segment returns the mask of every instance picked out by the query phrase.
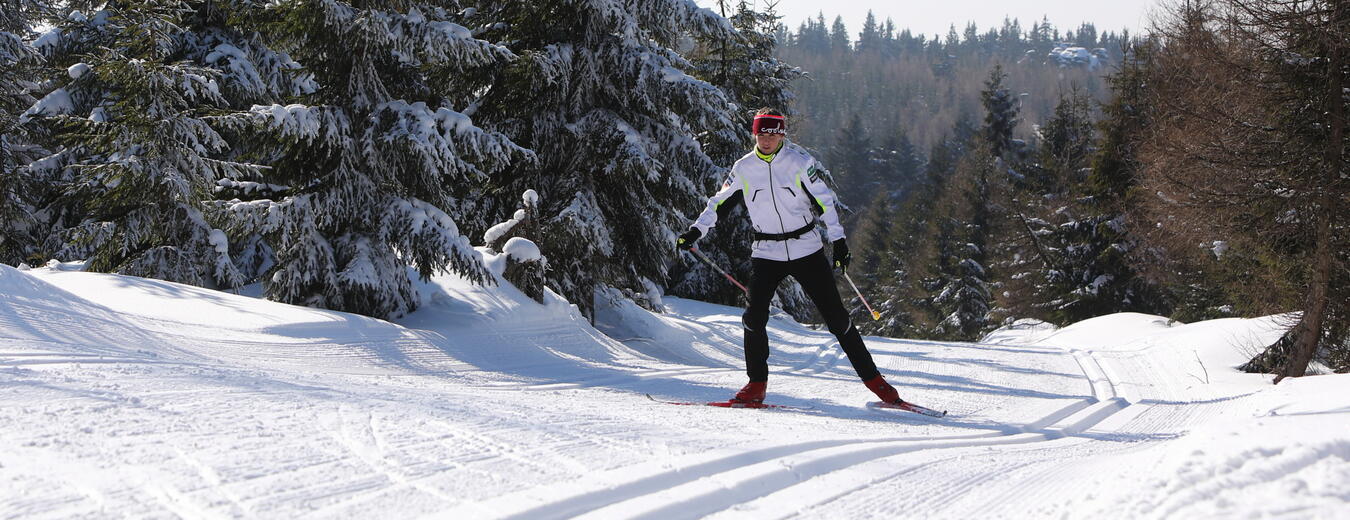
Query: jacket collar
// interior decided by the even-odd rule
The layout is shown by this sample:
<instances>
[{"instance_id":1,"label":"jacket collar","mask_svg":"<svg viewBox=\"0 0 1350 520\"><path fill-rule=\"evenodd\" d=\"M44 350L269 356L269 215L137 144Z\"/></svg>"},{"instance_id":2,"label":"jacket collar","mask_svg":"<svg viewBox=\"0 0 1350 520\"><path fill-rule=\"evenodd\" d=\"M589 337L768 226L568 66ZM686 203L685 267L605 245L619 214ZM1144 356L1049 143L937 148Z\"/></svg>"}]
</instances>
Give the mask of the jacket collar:
<instances>
[{"instance_id":1,"label":"jacket collar","mask_svg":"<svg viewBox=\"0 0 1350 520\"><path fill-rule=\"evenodd\" d=\"M777 150L769 154L765 154L761 152L757 146L754 146L754 152L757 157L765 162L772 162L778 152L780 152L786 144L786 139L781 142Z\"/></svg>"}]
</instances>

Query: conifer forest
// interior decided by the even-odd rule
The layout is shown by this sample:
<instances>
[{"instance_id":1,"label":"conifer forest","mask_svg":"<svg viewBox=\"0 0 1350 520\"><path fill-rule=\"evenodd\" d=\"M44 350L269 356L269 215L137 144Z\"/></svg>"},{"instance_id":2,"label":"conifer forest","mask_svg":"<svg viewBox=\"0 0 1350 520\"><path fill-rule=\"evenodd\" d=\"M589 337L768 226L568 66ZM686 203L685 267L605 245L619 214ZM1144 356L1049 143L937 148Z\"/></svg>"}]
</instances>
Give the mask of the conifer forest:
<instances>
[{"instance_id":1,"label":"conifer forest","mask_svg":"<svg viewBox=\"0 0 1350 520\"><path fill-rule=\"evenodd\" d=\"M1332 0L1182 0L1165 4L1140 34L1086 25L1063 28L1047 17L982 28L956 19L946 36L915 35L899 20L870 18L857 28L828 13L791 27L767 4L728 0L706 9L689 0L205 0L0 0L0 261L11 266L81 261L85 270L163 279L225 291L258 285L267 299L393 319L417 309L416 278L447 272L493 284L474 247L501 250L512 236L537 243L538 255L522 255L506 276L529 295L552 289L593 318L598 301L627 299L659 312L662 294L742 306L742 291L674 245L737 160L749 151L751 117L761 106L784 109L790 136L827 166L855 259L848 273L881 317L875 320L857 297L847 302L865 335L972 341L999 327L1033 319L1062 325L1123 311L1156 314L1180 321L1282 314L1289 327L1282 339L1252 354L1245 370L1298 377L1314 366L1350 372L1350 184L1346 124L1350 92L1350 5ZM749 278L751 228L741 209L698 243L703 253L738 279ZM819 322L798 286L784 282L774 305L799 319Z\"/></svg>"}]
</instances>

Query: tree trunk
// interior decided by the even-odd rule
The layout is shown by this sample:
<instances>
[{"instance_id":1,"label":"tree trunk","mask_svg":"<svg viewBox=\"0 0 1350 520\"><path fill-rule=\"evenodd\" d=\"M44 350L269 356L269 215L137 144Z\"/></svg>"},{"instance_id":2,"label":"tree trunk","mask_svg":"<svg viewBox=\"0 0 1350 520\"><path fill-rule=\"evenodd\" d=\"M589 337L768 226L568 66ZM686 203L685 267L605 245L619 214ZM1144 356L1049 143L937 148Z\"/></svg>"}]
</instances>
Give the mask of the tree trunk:
<instances>
[{"instance_id":1,"label":"tree trunk","mask_svg":"<svg viewBox=\"0 0 1350 520\"><path fill-rule=\"evenodd\" d=\"M1316 240L1310 293L1299 325L1293 351L1289 360L1275 380L1276 385L1286 377L1299 377L1304 375L1324 335L1324 325L1327 311L1333 265L1333 249L1332 222L1336 213L1334 209L1338 202L1332 192L1332 187L1341 173L1345 123L1342 72L1342 51L1338 28L1342 19L1343 6L1339 2L1335 5L1332 15L1330 33L1327 37L1329 47L1327 107L1329 119L1329 140L1326 151L1326 168L1316 173L1325 174L1325 178L1313 178L1314 187L1321 192L1318 198Z\"/></svg>"},{"instance_id":2,"label":"tree trunk","mask_svg":"<svg viewBox=\"0 0 1350 520\"><path fill-rule=\"evenodd\" d=\"M1276 385L1286 377L1300 377L1304 375L1322 339L1328 301L1332 262L1330 218L1322 217L1318 227L1313 278L1308 302L1298 325L1295 329L1298 333L1295 339L1294 348L1281 373L1274 381Z\"/></svg>"}]
</instances>

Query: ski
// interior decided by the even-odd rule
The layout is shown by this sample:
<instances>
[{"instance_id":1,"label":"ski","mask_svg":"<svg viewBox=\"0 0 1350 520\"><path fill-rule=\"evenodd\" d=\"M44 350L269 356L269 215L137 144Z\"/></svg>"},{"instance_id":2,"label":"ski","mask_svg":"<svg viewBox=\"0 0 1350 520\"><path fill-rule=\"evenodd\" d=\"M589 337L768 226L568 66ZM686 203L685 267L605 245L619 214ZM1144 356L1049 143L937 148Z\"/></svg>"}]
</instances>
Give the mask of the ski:
<instances>
[{"instance_id":1,"label":"ski","mask_svg":"<svg viewBox=\"0 0 1350 520\"><path fill-rule=\"evenodd\" d=\"M875 401L867 403L867 406L876 409L894 409L907 411L927 416L939 418L944 417L948 413L945 411L940 411L903 401L897 404Z\"/></svg>"},{"instance_id":2,"label":"ski","mask_svg":"<svg viewBox=\"0 0 1350 520\"><path fill-rule=\"evenodd\" d=\"M674 405L689 406L710 406L728 408L769 409L774 409L798 411L807 411L811 408L776 404L758 403L748 403L731 401L698 402L676 401L672 401L657 399L649 394L645 394L647 398L655 402Z\"/></svg>"}]
</instances>

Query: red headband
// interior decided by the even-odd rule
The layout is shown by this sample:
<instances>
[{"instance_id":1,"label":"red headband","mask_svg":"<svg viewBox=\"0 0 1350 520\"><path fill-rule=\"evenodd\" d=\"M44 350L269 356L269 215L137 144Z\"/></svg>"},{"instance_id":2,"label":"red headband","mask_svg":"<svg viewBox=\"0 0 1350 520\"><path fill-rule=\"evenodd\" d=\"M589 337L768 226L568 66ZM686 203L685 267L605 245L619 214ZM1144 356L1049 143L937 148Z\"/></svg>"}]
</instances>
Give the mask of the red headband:
<instances>
[{"instance_id":1,"label":"red headband","mask_svg":"<svg viewBox=\"0 0 1350 520\"><path fill-rule=\"evenodd\" d=\"M786 122L783 116L765 114L763 115L756 115L753 120L752 133L757 134L763 133L782 134L786 134Z\"/></svg>"}]
</instances>

